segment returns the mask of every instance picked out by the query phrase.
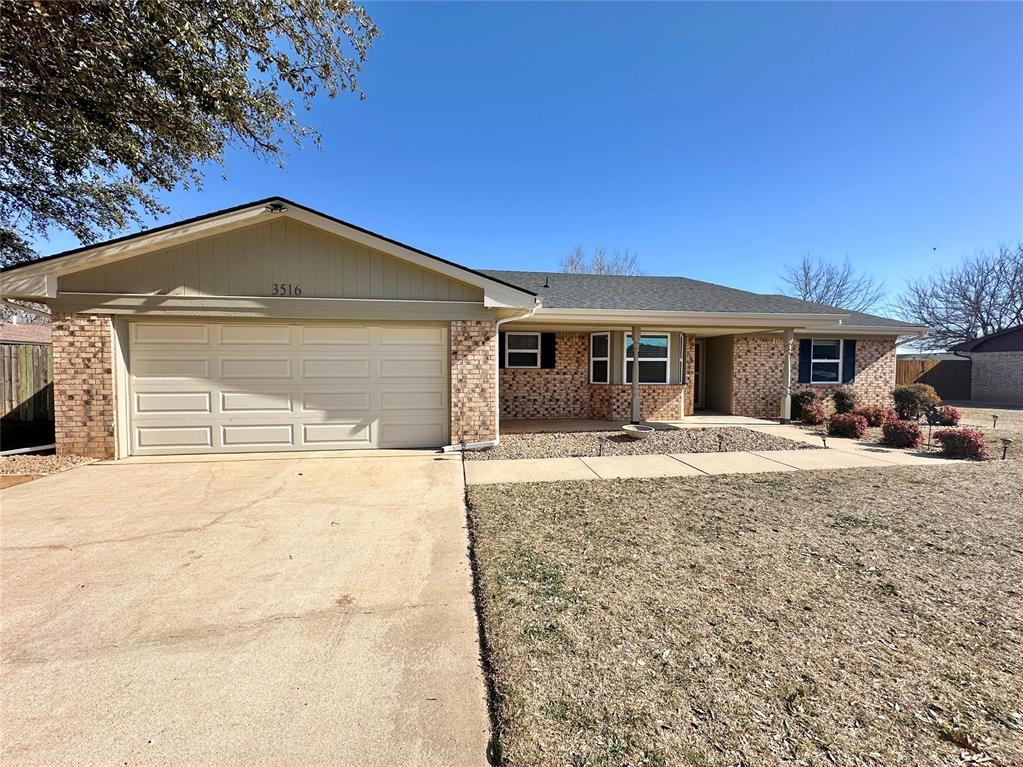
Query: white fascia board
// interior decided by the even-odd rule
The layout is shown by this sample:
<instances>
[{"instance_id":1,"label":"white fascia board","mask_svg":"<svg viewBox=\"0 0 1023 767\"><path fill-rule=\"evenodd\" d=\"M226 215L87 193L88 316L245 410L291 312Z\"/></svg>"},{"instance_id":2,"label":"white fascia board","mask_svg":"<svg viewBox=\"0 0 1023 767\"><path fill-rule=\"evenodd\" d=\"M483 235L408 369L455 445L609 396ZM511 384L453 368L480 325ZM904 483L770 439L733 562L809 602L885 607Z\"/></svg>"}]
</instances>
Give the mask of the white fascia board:
<instances>
[{"instance_id":1,"label":"white fascia board","mask_svg":"<svg viewBox=\"0 0 1023 767\"><path fill-rule=\"evenodd\" d=\"M0 296L40 302L57 297L57 277L51 274L26 274L22 269L12 272L0 272Z\"/></svg>"},{"instance_id":2,"label":"white fascia board","mask_svg":"<svg viewBox=\"0 0 1023 767\"><path fill-rule=\"evenodd\" d=\"M558 322L604 324L644 324L719 327L739 327L762 326L768 329L776 329L786 327L797 328L837 328L847 314L792 314L770 313L704 312L651 311L643 310L562 309L546 309L542 307L528 320L535 323Z\"/></svg>"}]
</instances>

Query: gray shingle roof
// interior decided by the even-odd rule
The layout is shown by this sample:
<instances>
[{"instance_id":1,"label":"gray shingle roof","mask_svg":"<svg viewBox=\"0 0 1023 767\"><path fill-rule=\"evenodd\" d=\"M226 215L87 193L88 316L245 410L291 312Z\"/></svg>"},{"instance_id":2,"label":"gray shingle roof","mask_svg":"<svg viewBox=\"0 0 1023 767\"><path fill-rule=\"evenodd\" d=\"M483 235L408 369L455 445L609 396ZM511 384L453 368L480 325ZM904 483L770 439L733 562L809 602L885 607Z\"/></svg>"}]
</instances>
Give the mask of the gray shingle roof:
<instances>
[{"instance_id":1,"label":"gray shingle roof","mask_svg":"<svg viewBox=\"0 0 1023 767\"><path fill-rule=\"evenodd\" d=\"M479 270L490 276L537 293L541 296L544 308L615 310L805 314L842 314L850 316L842 321L845 326L907 328L916 327L910 324L887 318L804 301L786 296L754 293L682 277L621 276L497 270Z\"/></svg>"}]
</instances>

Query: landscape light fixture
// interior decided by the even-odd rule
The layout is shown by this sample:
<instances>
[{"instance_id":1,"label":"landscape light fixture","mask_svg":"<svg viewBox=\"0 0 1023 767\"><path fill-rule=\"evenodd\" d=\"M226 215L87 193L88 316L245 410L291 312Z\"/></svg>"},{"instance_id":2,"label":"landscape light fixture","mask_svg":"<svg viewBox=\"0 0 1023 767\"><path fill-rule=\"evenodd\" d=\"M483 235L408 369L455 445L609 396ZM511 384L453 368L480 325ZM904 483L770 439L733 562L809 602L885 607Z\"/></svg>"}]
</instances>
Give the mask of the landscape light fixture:
<instances>
[{"instance_id":1,"label":"landscape light fixture","mask_svg":"<svg viewBox=\"0 0 1023 767\"><path fill-rule=\"evenodd\" d=\"M1006 459L1008 449L1014 440L1011 438L1006 437L1001 439L1003 447L1003 451L1002 460Z\"/></svg>"},{"instance_id":2,"label":"landscape light fixture","mask_svg":"<svg viewBox=\"0 0 1023 767\"><path fill-rule=\"evenodd\" d=\"M999 414L992 414L992 427L993 429L997 428L997 423L999 418Z\"/></svg>"},{"instance_id":3,"label":"landscape light fixture","mask_svg":"<svg viewBox=\"0 0 1023 767\"><path fill-rule=\"evenodd\" d=\"M598 437L598 457L602 457L603 449L607 438L602 436Z\"/></svg>"},{"instance_id":4,"label":"landscape light fixture","mask_svg":"<svg viewBox=\"0 0 1023 767\"><path fill-rule=\"evenodd\" d=\"M822 440L824 448L827 448L827 432L825 431L821 431L817 433L819 434L818 435Z\"/></svg>"},{"instance_id":5,"label":"landscape light fixture","mask_svg":"<svg viewBox=\"0 0 1023 767\"><path fill-rule=\"evenodd\" d=\"M723 452L723 443L725 438L724 434L720 433L717 435L718 445L718 452Z\"/></svg>"}]
</instances>

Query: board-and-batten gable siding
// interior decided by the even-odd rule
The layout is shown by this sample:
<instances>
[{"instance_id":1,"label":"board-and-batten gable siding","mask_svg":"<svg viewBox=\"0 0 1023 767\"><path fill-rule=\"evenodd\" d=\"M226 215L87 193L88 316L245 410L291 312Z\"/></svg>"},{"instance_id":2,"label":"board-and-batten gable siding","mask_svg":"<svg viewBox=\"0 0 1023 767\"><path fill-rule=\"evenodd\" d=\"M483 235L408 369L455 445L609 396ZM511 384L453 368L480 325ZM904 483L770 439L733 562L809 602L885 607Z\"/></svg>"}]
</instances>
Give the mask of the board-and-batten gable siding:
<instances>
[{"instance_id":1,"label":"board-and-batten gable siding","mask_svg":"<svg viewBox=\"0 0 1023 767\"><path fill-rule=\"evenodd\" d=\"M143 295L207 296L273 296L273 283L301 286L301 298L340 298L482 302L483 290L290 219L261 224L148 255L144 255L60 277L61 292Z\"/></svg>"}]
</instances>

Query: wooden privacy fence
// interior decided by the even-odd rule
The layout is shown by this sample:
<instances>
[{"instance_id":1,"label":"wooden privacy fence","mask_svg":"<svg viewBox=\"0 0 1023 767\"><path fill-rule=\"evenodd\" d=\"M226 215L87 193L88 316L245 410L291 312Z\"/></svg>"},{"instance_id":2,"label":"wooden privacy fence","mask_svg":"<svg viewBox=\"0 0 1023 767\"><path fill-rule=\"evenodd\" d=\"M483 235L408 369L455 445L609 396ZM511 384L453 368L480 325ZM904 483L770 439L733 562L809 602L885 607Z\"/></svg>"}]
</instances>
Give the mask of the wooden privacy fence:
<instances>
[{"instance_id":1,"label":"wooden privacy fence","mask_svg":"<svg viewBox=\"0 0 1023 767\"><path fill-rule=\"evenodd\" d=\"M932 385L943 400L968 400L971 395L971 362L968 358L952 359L897 359L896 384L901 385L921 383Z\"/></svg>"},{"instance_id":2,"label":"wooden privacy fence","mask_svg":"<svg viewBox=\"0 0 1023 767\"><path fill-rule=\"evenodd\" d=\"M2 409L0 416L5 421L33 422L54 420L52 347L48 344L15 344L5 343L0 345L0 368L2 372Z\"/></svg>"}]
</instances>

